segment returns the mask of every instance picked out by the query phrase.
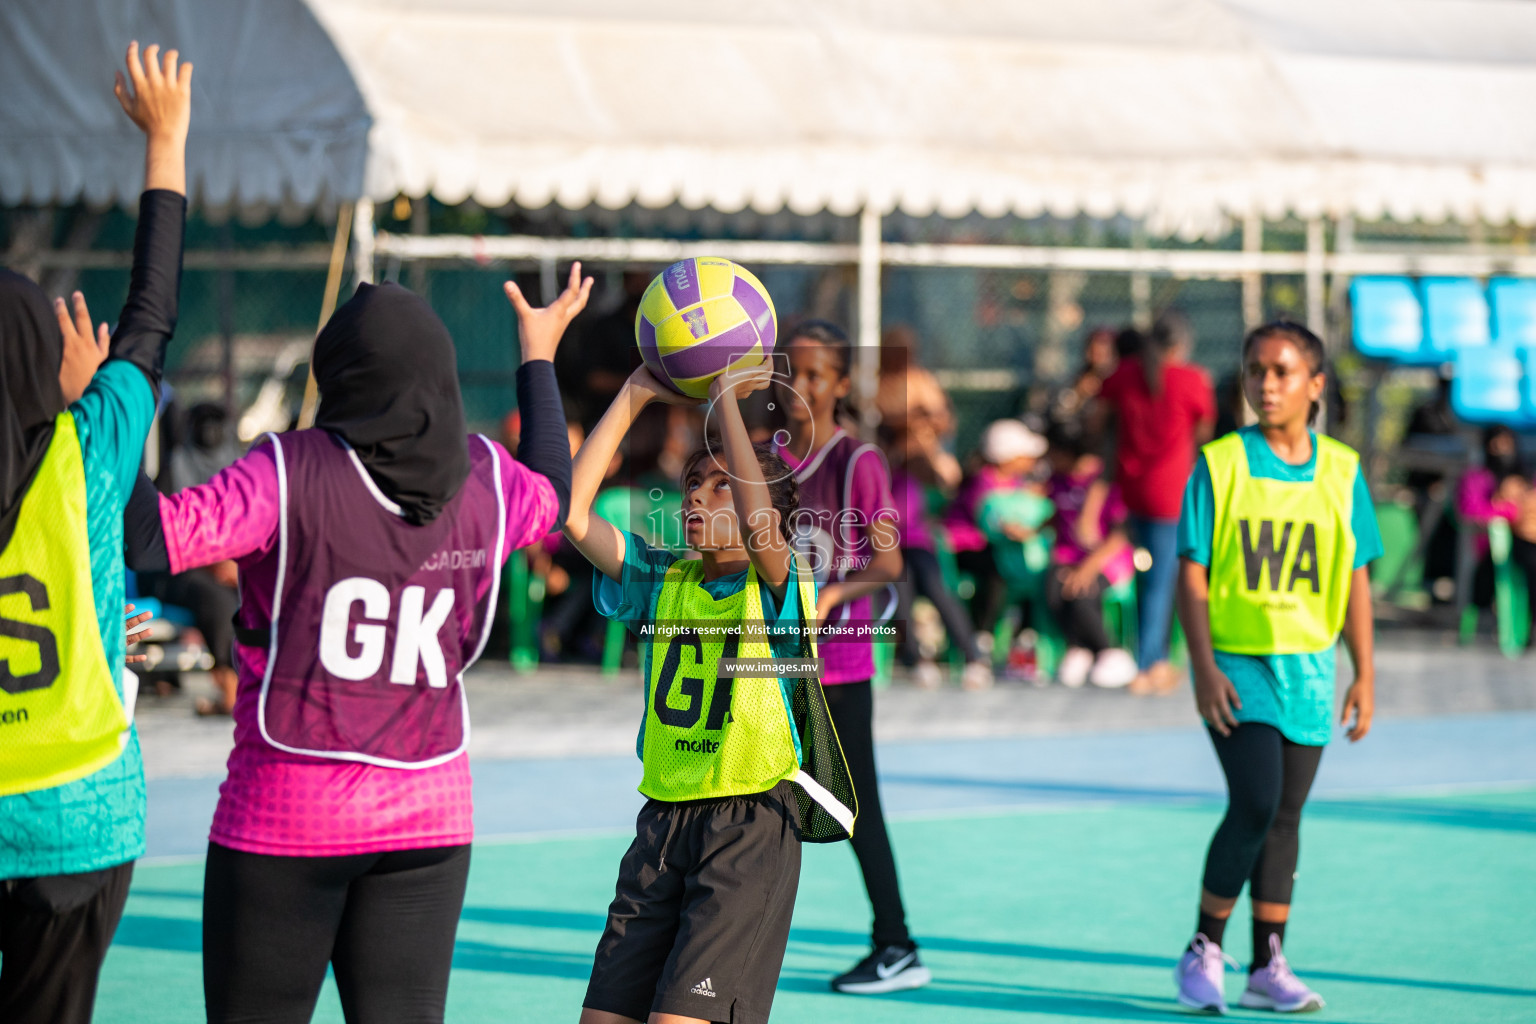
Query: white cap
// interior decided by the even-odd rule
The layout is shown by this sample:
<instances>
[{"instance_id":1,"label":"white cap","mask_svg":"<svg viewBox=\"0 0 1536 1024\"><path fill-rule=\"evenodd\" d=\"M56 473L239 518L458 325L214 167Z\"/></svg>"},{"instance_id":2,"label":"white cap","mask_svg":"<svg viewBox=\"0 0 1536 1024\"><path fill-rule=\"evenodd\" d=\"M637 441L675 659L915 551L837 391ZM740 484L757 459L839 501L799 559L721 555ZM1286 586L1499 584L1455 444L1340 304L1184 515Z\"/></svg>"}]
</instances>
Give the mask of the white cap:
<instances>
[{"instance_id":1,"label":"white cap","mask_svg":"<svg viewBox=\"0 0 1536 1024\"><path fill-rule=\"evenodd\" d=\"M993 422L986 429L982 437L980 448L982 456L989 464L1002 464L1021 457L1037 458L1045 454L1049 445L1043 437L1028 428L1022 421L1015 419L1002 419Z\"/></svg>"}]
</instances>

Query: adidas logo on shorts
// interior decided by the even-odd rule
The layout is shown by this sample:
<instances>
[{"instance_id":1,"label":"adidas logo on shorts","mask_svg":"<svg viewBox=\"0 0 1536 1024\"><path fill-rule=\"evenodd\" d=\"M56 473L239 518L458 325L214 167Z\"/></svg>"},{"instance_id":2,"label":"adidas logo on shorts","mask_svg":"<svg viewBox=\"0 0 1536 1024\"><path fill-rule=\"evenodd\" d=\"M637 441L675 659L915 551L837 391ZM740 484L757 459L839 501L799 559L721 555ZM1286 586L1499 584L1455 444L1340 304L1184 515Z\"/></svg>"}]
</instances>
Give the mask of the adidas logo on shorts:
<instances>
[{"instance_id":1,"label":"adidas logo on shorts","mask_svg":"<svg viewBox=\"0 0 1536 1024\"><path fill-rule=\"evenodd\" d=\"M712 982L711 978L707 978L693 987L689 992L693 994L715 998L716 994L712 987Z\"/></svg>"}]
</instances>

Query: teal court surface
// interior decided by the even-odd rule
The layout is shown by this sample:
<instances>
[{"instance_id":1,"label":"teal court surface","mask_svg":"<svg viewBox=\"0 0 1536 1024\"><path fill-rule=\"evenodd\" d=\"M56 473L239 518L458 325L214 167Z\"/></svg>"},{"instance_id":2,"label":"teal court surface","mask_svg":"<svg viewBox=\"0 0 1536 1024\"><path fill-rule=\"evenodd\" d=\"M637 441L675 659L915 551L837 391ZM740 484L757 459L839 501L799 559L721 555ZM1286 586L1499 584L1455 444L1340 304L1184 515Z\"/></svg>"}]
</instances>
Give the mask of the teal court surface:
<instances>
[{"instance_id":1,"label":"teal court surface","mask_svg":"<svg viewBox=\"0 0 1536 1024\"><path fill-rule=\"evenodd\" d=\"M865 953L868 910L850 849L810 846L772 1019L785 1022L943 1022L1176 1020L1171 969L1192 928L1204 846L1222 811L1221 779L1208 743L1197 727L1141 731L890 742L879 748L886 796L911 925L936 979L929 988L880 998L830 993L826 981ZM1536 712L1383 719L1365 744L1330 746L1303 823L1301 868L1287 950L1295 970L1329 1001L1317 1020L1354 1023L1536 1022ZM478 841L457 948L447 1019L456 1022L576 1019L613 879L638 802L634 758L476 759ZM96 1019L104 1024L201 1021L200 851L218 779L212 776L151 779L151 852L138 868L126 913L104 970ZM1228 928L1228 951L1242 961L1250 954L1245 903ZM334 989L328 982L315 1020L342 1020ZM1227 993L1235 1004L1244 975L1230 973ZM1273 1018L1263 1012L1234 1009L1234 1019Z\"/></svg>"}]
</instances>

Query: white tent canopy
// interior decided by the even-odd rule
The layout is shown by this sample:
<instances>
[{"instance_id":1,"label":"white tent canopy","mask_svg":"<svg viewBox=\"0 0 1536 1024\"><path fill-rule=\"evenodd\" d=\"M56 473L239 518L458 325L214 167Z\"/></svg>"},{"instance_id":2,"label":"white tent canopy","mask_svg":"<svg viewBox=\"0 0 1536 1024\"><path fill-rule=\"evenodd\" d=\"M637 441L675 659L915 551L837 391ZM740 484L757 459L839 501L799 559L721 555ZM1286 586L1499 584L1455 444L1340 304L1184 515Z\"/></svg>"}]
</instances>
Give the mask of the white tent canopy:
<instances>
[{"instance_id":1,"label":"white tent canopy","mask_svg":"<svg viewBox=\"0 0 1536 1024\"><path fill-rule=\"evenodd\" d=\"M308 209L354 198L433 195L446 203L700 207L850 214L867 207L920 214L1133 215L1157 234L1212 232L1233 217L1285 215L1536 223L1536 4L1481 0L760 0L756 2L577 0L555 5L516 0L12 0L0 13L0 203L126 202L140 188L141 170L108 83L129 37L175 45L197 64L195 122L190 154L196 200L209 207Z\"/></svg>"}]
</instances>

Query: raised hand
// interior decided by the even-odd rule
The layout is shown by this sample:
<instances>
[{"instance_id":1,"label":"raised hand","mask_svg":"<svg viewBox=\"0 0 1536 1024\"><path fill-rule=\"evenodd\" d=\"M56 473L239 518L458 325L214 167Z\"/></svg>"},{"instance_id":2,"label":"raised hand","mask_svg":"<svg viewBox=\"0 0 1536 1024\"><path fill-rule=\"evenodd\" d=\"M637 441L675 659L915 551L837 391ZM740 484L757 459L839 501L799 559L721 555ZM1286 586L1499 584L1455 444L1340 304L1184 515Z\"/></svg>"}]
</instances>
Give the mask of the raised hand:
<instances>
[{"instance_id":1,"label":"raised hand","mask_svg":"<svg viewBox=\"0 0 1536 1024\"><path fill-rule=\"evenodd\" d=\"M73 311L61 297L54 300L54 309L63 338L63 356L60 371L60 384L66 404L72 404L83 395L96 371L109 355L110 333L104 322L94 332L84 297L78 290L72 294Z\"/></svg>"},{"instance_id":2,"label":"raised hand","mask_svg":"<svg viewBox=\"0 0 1536 1024\"><path fill-rule=\"evenodd\" d=\"M162 58L158 44L150 44L140 59L138 42L129 44L126 58L127 76L120 70L115 76L114 92L125 113L147 136L145 189L165 189L185 194L185 146L190 123L192 63L178 63L179 53L174 49L166 50Z\"/></svg>"},{"instance_id":3,"label":"raised hand","mask_svg":"<svg viewBox=\"0 0 1536 1024\"><path fill-rule=\"evenodd\" d=\"M775 381L773 367L765 361L758 366L739 369L729 369L723 372L711 382L710 394L712 401L728 394L740 398L757 391L765 389Z\"/></svg>"},{"instance_id":4,"label":"raised hand","mask_svg":"<svg viewBox=\"0 0 1536 1024\"><path fill-rule=\"evenodd\" d=\"M705 400L684 395L658 381L647 367L641 365L628 378L627 385L643 394L646 401L658 401L664 404L682 406L698 406Z\"/></svg>"},{"instance_id":5,"label":"raised hand","mask_svg":"<svg viewBox=\"0 0 1536 1024\"><path fill-rule=\"evenodd\" d=\"M548 306L541 308L530 306L516 282L507 280L503 289L517 314L523 361L552 360L568 324L586 307L594 279L580 277L581 265L578 260L572 264L567 288Z\"/></svg>"}]
</instances>

